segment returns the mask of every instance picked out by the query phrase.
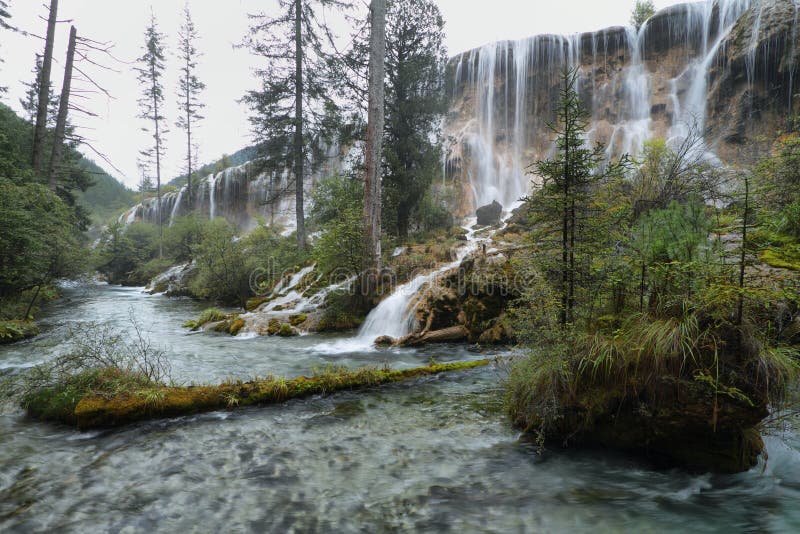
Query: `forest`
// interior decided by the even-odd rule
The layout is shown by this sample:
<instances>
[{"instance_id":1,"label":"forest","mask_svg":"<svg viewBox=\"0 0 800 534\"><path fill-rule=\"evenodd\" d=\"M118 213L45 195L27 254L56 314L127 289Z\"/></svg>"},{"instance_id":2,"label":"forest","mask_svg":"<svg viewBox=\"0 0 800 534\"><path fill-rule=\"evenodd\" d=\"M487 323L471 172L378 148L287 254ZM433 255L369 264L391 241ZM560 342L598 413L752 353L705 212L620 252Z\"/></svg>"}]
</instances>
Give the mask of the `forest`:
<instances>
[{"instance_id":1,"label":"forest","mask_svg":"<svg viewBox=\"0 0 800 534\"><path fill-rule=\"evenodd\" d=\"M119 58L112 43L79 32L81 17L63 19L70 2L51 0L37 20L20 19L13 1L0 0L0 34L36 42L29 82L0 82L0 467L0 528L119 530L190 528L313 531L464 529L468 531L680 530L791 531L800 525L794 501L800 476L797 384L800 377L800 151L798 6L790 0L713 0L684 4L643 0L625 2L616 27L564 36L552 33L449 51L449 3L430 0L283 0L237 7L248 24L229 52L248 58L250 88L237 95L249 141L235 151L207 152L222 73L210 77L206 5L189 1L142 9L135 58ZM138 174L104 151L110 141L85 126L104 114L97 99L137 101L124 143ZM126 77L136 95L113 95L102 83L109 72ZM180 484L206 506L195 519Z\"/></svg>"}]
</instances>

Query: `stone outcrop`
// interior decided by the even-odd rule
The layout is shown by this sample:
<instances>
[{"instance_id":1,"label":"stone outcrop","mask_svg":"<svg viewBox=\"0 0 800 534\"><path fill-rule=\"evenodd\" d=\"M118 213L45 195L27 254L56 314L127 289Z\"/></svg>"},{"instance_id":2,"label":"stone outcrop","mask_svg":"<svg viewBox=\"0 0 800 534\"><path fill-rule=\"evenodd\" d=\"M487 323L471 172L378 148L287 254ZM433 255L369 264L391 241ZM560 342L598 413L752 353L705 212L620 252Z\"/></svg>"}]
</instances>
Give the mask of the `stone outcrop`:
<instances>
[{"instance_id":1,"label":"stone outcrop","mask_svg":"<svg viewBox=\"0 0 800 534\"><path fill-rule=\"evenodd\" d=\"M481 207L476 210L477 222L478 226L489 226L497 224L501 221L503 206L495 200L491 204Z\"/></svg>"}]
</instances>

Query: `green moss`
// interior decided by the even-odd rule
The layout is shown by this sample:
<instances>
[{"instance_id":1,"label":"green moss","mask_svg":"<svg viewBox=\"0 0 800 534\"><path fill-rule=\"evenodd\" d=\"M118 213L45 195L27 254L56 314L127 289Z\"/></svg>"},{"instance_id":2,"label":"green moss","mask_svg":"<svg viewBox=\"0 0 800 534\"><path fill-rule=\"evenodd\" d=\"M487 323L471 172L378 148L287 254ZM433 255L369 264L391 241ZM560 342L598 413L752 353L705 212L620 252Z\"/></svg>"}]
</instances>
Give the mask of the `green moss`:
<instances>
[{"instance_id":1,"label":"green moss","mask_svg":"<svg viewBox=\"0 0 800 534\"><path fill-rule=\"evenodd\" d=\"M307 314L304 314L300 313L302 314L297 314L289 316L289 324L292 326L298 326L306 321L308 317Z\"/></svg>"},{"instance_id":2,"label":"green moss","mask_svg":"<svg viewBox=\"0 0 800 534\"><path fill-rule=\"evenodd\" d=\"M248 299L246 305L246 309L248 312L253 311L265 303L273 299L270 297L255 297Z\"/></svg>"},{"instance_id":3,"label":"green moss","mask_svg":"<svg viewBox=\"0 0 800 534\"><path fill-rule=\"evenodd\" d=\"M231 335L235 337L239 333L246 324L245 320L241 318L237 318L231 322L227 332Z\"/></svg>"},{"instance_id":4,"label":"green moss","mask_svg":"<svg viewBox=\"0 0 800 534\"><path fill-rule=\"evenodd\" d=\"M280 403L290 399L350 390L413 379L428 375L472 369L490 364L489 360L473 361L431 365L412 369L398 370L367 368L352 370L341 368L328 368L309 377L302 376L289 380L272 377L249 382L229 383L214 386L158 387L160 394L156 395L151 388L142 388L142 393L107 396L92 394L78 399L73 412L69 411L70 404L59 413L64 422L74 422L82 429L116 427L147 419L179 416L188 414L255 405Z\"/></svg>"},{"instance_id":5,"label":"green moss","mask_svg":"<svg viewBox=\"0 0 800 534\"><path fill-rule=\"evenodd\" d=\"M281 324L281 326L277 334L278 336L283 337L292 337L298 335L297 331L288 323Z\"/></svg>"},{"instance_id":6,"label":"green moss","mask_svg":"<svg viewBox=\"0 0 800 534\"><path fill-rule=\"evenodd\" d=\"M267 333L270 335L277 335L281 328L281 322L277 318L273 318L268 321Z\"/></svg>"},{"instance_id":7,"label":"green moss","mask_svg":"<svg viewBox=\"0 0 800 534\"><path fill-rule=\"evenodd\" d=\"M192 331L196 331L206 324L213 322L225 321L229 316L223 311L217 308L208 308L202 312L198 319L187 322L183 324L183 327L192 329Z\"/></svg>"},{"instance_id":8,"label":"green moss","mask_svg":"<svg viewBox=\"0 0 800 534\"><path fill-rule=\"evenodd\" d=\"M16 342L39 335L39 329L33 322L13 320L11 321L0 321L0 344L7 344Z\"/></svg>"},{"instance_id":9,"label":"green moss","mask_svg":"<svg viewBox=\"0 0 800 534\"><path fill-rule=\"evenodd\" d=\"M795 247L786 247L779 249L768 249L763 251L760 255L760 260L770 266L776 268L786 269L796 271L800 271L800 254Z\"/></svg>"}]
</instances>

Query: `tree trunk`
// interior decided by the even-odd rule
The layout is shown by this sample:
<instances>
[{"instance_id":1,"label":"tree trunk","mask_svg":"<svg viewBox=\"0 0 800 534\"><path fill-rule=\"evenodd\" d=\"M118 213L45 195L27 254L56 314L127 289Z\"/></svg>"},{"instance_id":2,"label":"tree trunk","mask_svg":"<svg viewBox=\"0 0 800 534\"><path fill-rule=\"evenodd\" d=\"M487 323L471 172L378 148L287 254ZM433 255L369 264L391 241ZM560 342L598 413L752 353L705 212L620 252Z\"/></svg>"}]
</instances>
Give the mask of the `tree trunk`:
<instances>
[{"instance_id":1,"label":"tree trunk","mask_svg":"<svg viewBox=\"0 0 800 534\"><path fill-rule=\"evenodd\" d=\"M157 204L157 217L159 232L159 258L163 258L163 222L161 204L161 174L160 163L161 149L160 126L160 119L157 94L155 65L151 62L151 74L153 82L153 98L154 120L156 152Z\"/></svg>"},{"instance_id":2,"label":"tree trunk","mask_svg":"<svg viewBox=\"0 0 800 534\"><path fill-rule=\"evenodd\" d=\"M189 210L191 210L193 206L193 202L192 197L193 193L192 188L192 155L191 132L191 121L192 117L191 110L191 93L189 80L190 64L189 58L187 53L186 62L187 83L186 86L186 99L185 106L186 106L187 132L187 199Z\"/></svg>"},{"instance_id":3,"label":"tree trunk","mask_svg":"<svg viewBox=\"0 0 800 534\"><path fill-rule=\"evenodd\" d=\"M402 241L406 240L408 236L409 216L409 210L404 203L400 203L397 207L397 228L398 236Z\"/></svg>"},{"instance_id":4,"label":"tree trunk","mask_svg":"<svg viewBox=\"0 0 800 534\"><path fill-rule=\"evenodd\" d=\"M60 98L59 110L57 119L49 169L49 186L51 190L55 190L57 186L57 179L63 156L67 120L73 68L77 34L76 28L72 26L70 32L69 42L65 67L63 83Z\"/></svg>"},{"instance_id":5,"label":"tree trunk","mask_svg":"<svg viewBox=\"0 0 800 534\"><path fill-rule=\"evenodd\" d=\"M49 100L50 80L55 32L57 20L58 0L51 0L49 14L44 54L40 76L37 114L34 135L32 161L34 171L37 176L41 175L45 148L44 144L46 135L47 121L47 115Z\"/></svg>"},{"instance_id":6,"label":"tree trunk","mask_svg":"<svg viewBox=\"0 0 800 534\"><path fill-rule=\"evenodd\" d=\"M303 4L302 0L295 0L295 123L294 146L294 168L296 192L296 219L298 248L302 249L306 248L306 241L304 217L304 158L303 125L303 98L304 94L303 73L302 19L302 10Z\"/></svg>"},{"instance_id":7,"label":"tree trunk","mask_svg":"<svg viewBox=\"0 0 800 534\"><path fill-rule=\"evenodd\" d=\"M371 20L370 43L368 119L366 139L364 190L365 272L373 272L377 279L381 269L381 250L380 246L381 224L381 162L384 125L384 91L386 38L385 38L386 0L371 0Z\"/></svg>"}]
</instances>

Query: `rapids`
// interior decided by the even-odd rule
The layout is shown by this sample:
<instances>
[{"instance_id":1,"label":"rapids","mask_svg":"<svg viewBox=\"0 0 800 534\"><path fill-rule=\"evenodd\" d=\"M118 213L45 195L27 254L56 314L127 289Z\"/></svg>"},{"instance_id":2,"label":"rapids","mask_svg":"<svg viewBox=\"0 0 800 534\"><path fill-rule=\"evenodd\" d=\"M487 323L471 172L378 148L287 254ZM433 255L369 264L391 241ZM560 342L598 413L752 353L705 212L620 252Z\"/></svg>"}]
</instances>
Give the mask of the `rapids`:
<instances>
[{"instance_id":1,"label":"rapids","mask_svg":"<svg viewBox=\"0 0 800 534\"><path fill-rule=\"evenodd\" d=\"M792 429L766 439L770 460L763 475L760 467L736 476L691 475L680 471L656 471L636 460L602 451L562 452L537 455L533 445L519 438L501 412L500 369L488 368L380 388L265 407L143 423L115 431L86 433L27 420L18 409L6 406L0 414L0 531L202 531L349 532L396 530L521 532L672 531L714 532L737 531L787 532L800 529L800 436ZM126 324L131 309L147 328L154 340L168 349L177 381L214 381L271 373L295 376L329 364L415 366L434 358L447 362L483 356L463 346L331 354L315 348L336 339L319 336L241 339L206 333L188 334L179 324L197 315L201 307L189 300L144 295L140 290L97 285L78 285L65 289L65 298L49 307L42 321L47 333L37 339L0 349L0 374L11 374L57 353L65 328L76 320Z\"/></svg>"}]
</instances>

